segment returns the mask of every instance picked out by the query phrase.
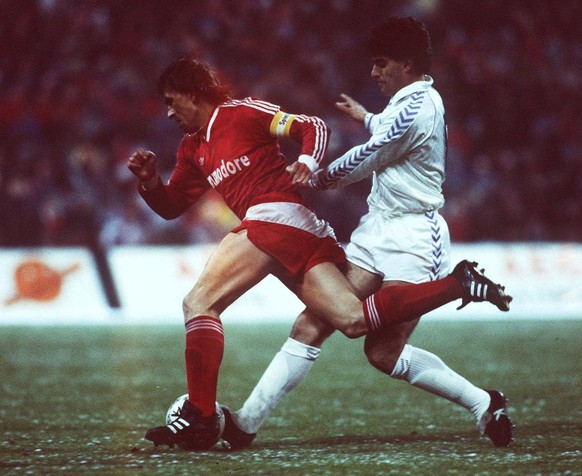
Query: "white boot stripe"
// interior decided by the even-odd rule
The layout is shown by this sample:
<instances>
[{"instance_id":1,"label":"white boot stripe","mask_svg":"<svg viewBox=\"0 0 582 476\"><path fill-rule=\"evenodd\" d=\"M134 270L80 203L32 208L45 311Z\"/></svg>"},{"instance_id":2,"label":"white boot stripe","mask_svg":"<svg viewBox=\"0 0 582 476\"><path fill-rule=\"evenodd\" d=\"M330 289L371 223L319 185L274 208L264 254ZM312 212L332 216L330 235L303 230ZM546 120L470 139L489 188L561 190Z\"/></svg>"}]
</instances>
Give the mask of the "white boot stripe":
<instances>
[{"instance_id":1,"label":"white boot stripe","mask_svg":"<svg viewBox=\"0 0 582 476\"><path fill-rule=\"evenodd\" d=\"M173 433L176 433L181 430L190 425L187 421L182 418L179 418L174 421L171 424L167 425Z\"/></svg>"},{"instance_id":2,"label":"white boot stripe","mask_svg":"<svg viewBox=\"0 0 582 476\"><path fill-rule=\"evenodd\" d=\"M485 300L487 295L488 284L479 283L474 281L472 281L470 287L470 295L475 298Z\"/></svg>"}]
</instances>

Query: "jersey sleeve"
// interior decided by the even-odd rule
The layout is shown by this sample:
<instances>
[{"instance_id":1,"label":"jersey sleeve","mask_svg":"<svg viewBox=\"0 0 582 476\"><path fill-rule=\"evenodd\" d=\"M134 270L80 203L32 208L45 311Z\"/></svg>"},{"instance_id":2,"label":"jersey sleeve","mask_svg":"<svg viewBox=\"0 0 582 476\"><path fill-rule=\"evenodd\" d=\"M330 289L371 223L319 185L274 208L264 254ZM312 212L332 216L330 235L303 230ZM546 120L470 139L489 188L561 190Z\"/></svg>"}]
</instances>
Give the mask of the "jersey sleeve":
<instances>
[{"instance_id":1,"label":"jersey sleeve","mask_svg":"<svg viewBox=\"0 0 582 476\"><path fill-rule=\"evenodd\" d=\"M138 184L139 193L150 207L159 215L168 220L177 218L181 215L201 196L210 188L210 185L197 168L189 163L187 159L187 154L182 143L178 151L176 165L167 184L163 184L160 179L157 187L150 190L145 190Z\"/></svg>"},{"instance_id":2,"label":"jersey sleeve","mask_svg":"<svg viewBox=\"0 0 582 476\"><path fill-rule=\"evenodd\" d=\"M310 181L310 185L314 188L319 189L339 188L349 184L357 182L386 167L389 163L397 160L418 144L416 142L422 138L417 132L418 116L424 96L424 91L412 95L400 112L392 122L384 125L385 132L379 128L383 127L379 124L367 125L370 130L374 129L377 133L367 143L354 147L337 159L332 162L324 169L317 172Z\"/></svg>"},{"instance_id":3,"label":"jersey sleeve","mask_svg":"<svg viewBox=\"0 0 582 476\"><path fill-rule=\"evenodd\" d=\"M376 132L380 126L381 122L380 119L380 115L376 114L368 113L365 117L364 123L366 128L372 135L376 134Z\"/></svg>"},{"instance_id":4,"label":"jersey sleeve","mask_svg":"<svg viewBox=\"0 0 582 476\"><path fill-rule=\"evenodd\" d=\"M329 142L330 130L323 120L315 116L289 114L280 110L274 115L270 125L270 132L273 137L288 137L302 145L299 160L299 161L306 164L312 171L316 170L322 162Z\"/></svg>"}]
</instances>

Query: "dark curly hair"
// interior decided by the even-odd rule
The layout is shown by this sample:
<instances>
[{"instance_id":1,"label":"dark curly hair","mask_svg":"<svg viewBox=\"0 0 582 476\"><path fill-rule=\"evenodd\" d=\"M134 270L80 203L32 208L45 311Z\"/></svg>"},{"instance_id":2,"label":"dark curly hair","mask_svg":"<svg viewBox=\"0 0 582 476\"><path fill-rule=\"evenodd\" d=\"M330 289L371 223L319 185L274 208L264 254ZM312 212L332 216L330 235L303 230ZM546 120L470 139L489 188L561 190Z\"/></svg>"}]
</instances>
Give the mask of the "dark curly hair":
<instances>
[{"instance_id":1,"label":"dark curly hair","mask_svg":"<svg viewBox=\"0 0 582 476\"><path fill-rule=\"evenodd\" d=\"M195 58L180 58L169 65L160 76L158 80L158 91L162 94L168 91L172 91L187 94L194 94L197 98L202 99L212 104L218 104L227 100L231 99L231 92L229 88L221 84L216 74L211 67Z\"/></svg>"},{"instance_id":2,"label":"dark curly hair","mask_svg":"<svg viewBox=\"0 0 582 476\"><path fill-rule=\"evenodd\" d=\"M378 25L372 29L369 37L368 46L369 51L372 56L385 56L395 61L412 60L415 73L419 74L428 73L431 67L432 49L430 36L424 24L411 17L401 18L397 17L393 17Z\"/></svg>"}]
</instances>

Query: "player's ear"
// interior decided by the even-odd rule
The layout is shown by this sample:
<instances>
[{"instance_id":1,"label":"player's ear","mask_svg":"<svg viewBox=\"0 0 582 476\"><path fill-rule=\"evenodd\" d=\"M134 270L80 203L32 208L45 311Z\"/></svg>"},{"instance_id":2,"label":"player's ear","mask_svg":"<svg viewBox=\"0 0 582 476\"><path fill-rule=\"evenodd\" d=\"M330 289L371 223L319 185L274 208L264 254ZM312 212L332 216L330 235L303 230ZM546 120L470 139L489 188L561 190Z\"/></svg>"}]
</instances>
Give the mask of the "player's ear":
<instances>
[{"instance_id":1,"label":"player's ear","mask_svg":"<svg viewBox=\"0 0 582 476\"><path fill-rule=\"evenodd\" d=\"M412 59L408 59L404 61L403 68L405 73L408 74L412 74L415 72L414 63Z\"/></svg>"},{"instance_id":2,"label":"player's ear","mask_svg":"<svg viewBox=\"0 0 582 476\"><path fill-rule=\"evenodd\" d=\"M195 94L191 93L193 94L190 94L190 99L193 104L197 105L200 101L200 97Z\"/></svg>"}]
</instances>

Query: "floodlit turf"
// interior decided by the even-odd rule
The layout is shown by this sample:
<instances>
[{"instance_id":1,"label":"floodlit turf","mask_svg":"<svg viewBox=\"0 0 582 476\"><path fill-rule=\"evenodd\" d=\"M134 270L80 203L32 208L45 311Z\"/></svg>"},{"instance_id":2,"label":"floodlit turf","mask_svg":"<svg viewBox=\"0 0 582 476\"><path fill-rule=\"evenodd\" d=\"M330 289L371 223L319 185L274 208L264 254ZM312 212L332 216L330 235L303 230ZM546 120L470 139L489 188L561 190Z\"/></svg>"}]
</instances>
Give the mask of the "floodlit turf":
<instances>
[{"instance_id":1,"label":"floodlit turf","mask_svg":"<svg viewBox=\"0 0 582 476\"><path fill-rule=\"evenodd\" d=\"M361 350L364 340L350 341L337 334L329 341L308 378L275 411L264 426L251 449L233 454L218 446L206 453L189 453L176 449L156 449L142 438L148 428L162 423L166 409L175 398L185 392L183 361L183 327L178 323L172 327L120 327L0 328L0 430L0 474L195 474L459 474L582 474L582 368L580 352L582 321L498 321L480 322L424 322L414 335L413 343L433 351L455 369L481 387L502 389L510 399L509 410L516 425L514 445L506 449L494 448L487 439L480 439L468 412L444 400L388 378L368 366ZM290 325L240 326L225 324L227 346L219 388L219 401L238 409L274 354L285 340Z\"/></svg>"}]
</instances>

